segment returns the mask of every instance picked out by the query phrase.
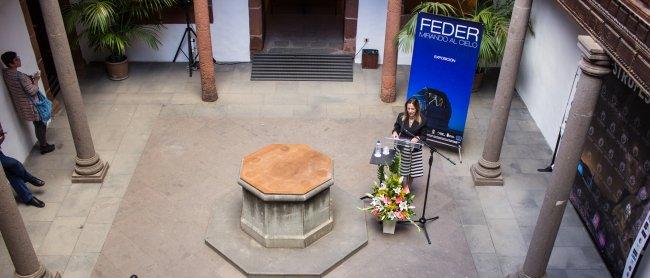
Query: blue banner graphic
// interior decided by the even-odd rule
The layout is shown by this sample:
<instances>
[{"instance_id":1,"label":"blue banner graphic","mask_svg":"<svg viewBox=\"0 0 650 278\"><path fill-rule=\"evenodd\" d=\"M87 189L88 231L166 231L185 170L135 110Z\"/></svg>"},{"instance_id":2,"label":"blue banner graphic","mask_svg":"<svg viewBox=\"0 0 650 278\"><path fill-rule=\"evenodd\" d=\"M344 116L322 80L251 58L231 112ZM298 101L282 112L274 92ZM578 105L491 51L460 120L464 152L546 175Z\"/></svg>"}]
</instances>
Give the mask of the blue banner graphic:
<instances>
[{"instance_id":1,"label":"blue banner graphic","mask_svg":"<svg viewBox=\"0 0 650 278\"><path fill-rule=\"evenodd\" d=\"M475 73L483 31L483 27L480 23L425 13L419 13L417 21L407 99L414 97L418 99L423 115L426 119L427 125L438 139L457 144L462 141L473 81Z\"/></svg>"}]
</instances>

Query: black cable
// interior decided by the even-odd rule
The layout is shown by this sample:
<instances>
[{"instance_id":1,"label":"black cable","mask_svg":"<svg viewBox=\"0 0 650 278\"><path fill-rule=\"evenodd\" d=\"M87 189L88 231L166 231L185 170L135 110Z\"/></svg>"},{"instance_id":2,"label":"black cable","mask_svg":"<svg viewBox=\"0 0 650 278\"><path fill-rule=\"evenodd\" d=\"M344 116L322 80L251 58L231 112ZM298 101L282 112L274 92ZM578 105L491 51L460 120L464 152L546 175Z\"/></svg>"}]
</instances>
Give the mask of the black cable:
<instances>
[{"instance_id":1,"label":"black cable","mask_svg":"<svg viewBox=\"0 0 650 278\"><path fill-rule=\"evenodd\" d=\"M365 41L361 48L360 49L354 56L356 58L357 55L363 50L366 45L367 45L368 41Z\"/></svg>"}]
</instances>

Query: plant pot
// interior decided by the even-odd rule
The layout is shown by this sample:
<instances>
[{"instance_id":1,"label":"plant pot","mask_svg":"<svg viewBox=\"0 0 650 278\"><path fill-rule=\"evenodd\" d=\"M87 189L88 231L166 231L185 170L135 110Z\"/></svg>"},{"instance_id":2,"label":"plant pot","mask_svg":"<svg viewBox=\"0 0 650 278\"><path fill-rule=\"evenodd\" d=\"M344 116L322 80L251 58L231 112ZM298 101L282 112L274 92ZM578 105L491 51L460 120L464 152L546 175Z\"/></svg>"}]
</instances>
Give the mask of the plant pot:
<instances>
[{"instance_id":1,"label":"plant pot","mask_svg":"<svg viewBox=\"0 0 650 278\"><path fill-rule=\"evenodd\" d=\"M106 67L109 79L116 81L118 81L123 80L128 78L128 60L125 59L124 61L118 62L113 63L113 62L106 61Z\"/></svg>"},{"instance_id":2,"label":"plant pot","mask_svg":"<svg viewBox=\"0 0 650 278\"><path fill-rule=\"evenodd\" d=\"M481 89L485 72L483 71L479 71L481 72L476 72L475 75L473 82L472 91L472 93L476 93L477 92Z\"/></svg>"},{"instance_id":3,"label":"plant pot","mask_svg":"<svg viewBox=\"0 0 650 278\"><path fill-rule=\"evenodd\" d=\"M394 234L397 220L384 220L383 222L382 220L383 233L388 234Z\"/></svg>"}]
</instances>

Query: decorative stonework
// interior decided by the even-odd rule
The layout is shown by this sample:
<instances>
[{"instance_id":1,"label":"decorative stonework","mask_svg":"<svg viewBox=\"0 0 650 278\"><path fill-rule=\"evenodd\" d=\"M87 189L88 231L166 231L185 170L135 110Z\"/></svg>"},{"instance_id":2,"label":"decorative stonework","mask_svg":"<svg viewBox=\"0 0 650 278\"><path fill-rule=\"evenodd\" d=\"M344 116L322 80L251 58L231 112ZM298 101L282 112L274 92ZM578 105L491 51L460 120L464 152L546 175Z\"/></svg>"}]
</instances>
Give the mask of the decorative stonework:
<instances>
[{"instance_id":1,"label":"decorative stonework","mask_svg":"<svg viewBox=\"0 0 650 278\"><path fill-rule=\"evenodd\" d=\"M332 162L329 157L303 144L272 144L246 156L243 160L240 175L239 185L243 188L243 201L241 219L241 229L265 247L304 248L308 246L331 231L333 226L332 204L330 194L330 187L333 183L332 174Z\"/></svg>"},{"instance_id":2,"label":"decorative stonework","mask_svg":"<svg viewBox=\"0 0 650 278\"><path fill-rule=\"evenodd\" d=\"M556 0L574 19L583 28L601 44L606 52L637 82L646 101L650 101L650 27L648 21L650 14L639 9L635 1L623 0Z\"/></svg>"},{"instance_id":3,"label":"decorative stonework","mask_svg":"<svg viewBox=\"0 0 650 278\"><path fill-rule=\"evenodd\" d=\"M367 243L367 236L365 214L358 208L362 206L361 201L333 185L332 158L303 144L273 144L265 147L243 158L238 184L242 187L241 193L237 190L232 190L215 202L214 213L209 224L205 242L249 277L289 276L310 277L320 277L335 267L362 247ZM334 215L338 222L334 225Z\"/></svg>"}]
</instances>

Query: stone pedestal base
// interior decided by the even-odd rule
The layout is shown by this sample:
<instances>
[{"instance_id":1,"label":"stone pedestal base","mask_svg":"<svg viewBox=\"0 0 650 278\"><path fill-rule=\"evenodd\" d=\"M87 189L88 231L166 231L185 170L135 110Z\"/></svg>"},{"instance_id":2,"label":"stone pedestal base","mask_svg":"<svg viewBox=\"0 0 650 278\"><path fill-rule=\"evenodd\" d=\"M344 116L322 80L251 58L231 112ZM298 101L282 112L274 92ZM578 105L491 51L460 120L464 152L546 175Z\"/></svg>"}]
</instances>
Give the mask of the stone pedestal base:
<instances>
[{"instance_id":1,"label":"stone pedestal base","mask_svg":"<svg viewBox=\"0 0 650 278\"><path fill-rule=\"evenodd\" d=\"M363 207L363 202L349 193L335 186L330 186L330 192L333 203L332 214L336 219L336 223L329 233L305 248L266 248L253 239L240 228L240 216L243 203L241 196L243 190L233 190L224 194L220 199L216 200L212 217L208 226L205 242L229 262L235 266L245 275L249 277L319 277L330 271L367 244L367 233L365 213L357 208Z\"/></svg>"},{"instance_id":2,"label":"stone pedestal base","mask_svg":"<svg viewBox=\"0 0 650 278\"><path fill-rule=\"evenodd\" d=\"M263 246L268 247L297 248L305 248L331 231L334 223L332 216L330 193L330 181L322 191L303 201L287 201L265 200L248 191L256 189L244 185L241 221L241 229L252 237ZM272 195L275 200L282 195ZM288 196L289 198L298 196Z\"/></svg>"},{"instance_id":3,"label":"stone pedestal base","mask_svg":"<svg viewBox=\"0 0 650 278\"><path fill-rule=\"evenodd\" d=\"M62 277L60 273L58 272L52 272L43 266L42 262L39 268L35 273L28 275L21 275L15 272L14 273L14 277L17 278L60 278Z\"/></svg>"},{"instance_id":4,"label":"stone pedestal base","mask_svg":"<svg viewBox=\"0 0 650 278\"><path fill-rule=\"evenodd\" d=\"M98 163L102 163L102 166L99 172L89 175L81 175L76 172L78 171L73 171L71 179L72 183L102 183L107 173L109 166L108 162L101 161Z\"/></svg>"},{"instance_id":5,"label":"stone pedestal base","mask_svg":"<svg viewBox=\"0 0 650 278\"><path fill-rule=\"evenodd\" d=\"M478 163L472 165L470 169L471 174L475 186L502 186L504 183L500 168L500 162L490 162L485 160L481 158Z\"/></svg>"},{"instance_id":6,"label":"stone pedestal base","mask_svg":"<svg viewBox=\"0 0 650 278\"><path fill-rule=\"evenodd\" d=\"M520 267L517 272L511 273L510 273L505 277L508 278L532 278L532 277L524 273L522 269ZM548 277L546 272L545 272L542 277L538 277L541 278L546 278Z\"/></svg>"}]
</instances>

